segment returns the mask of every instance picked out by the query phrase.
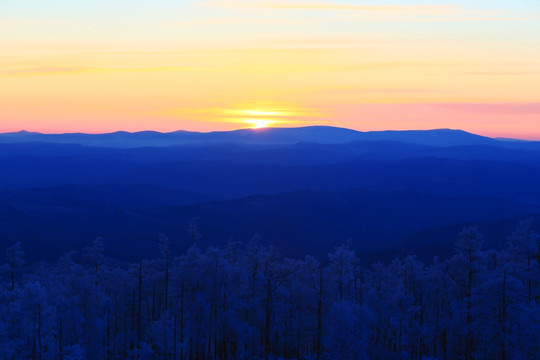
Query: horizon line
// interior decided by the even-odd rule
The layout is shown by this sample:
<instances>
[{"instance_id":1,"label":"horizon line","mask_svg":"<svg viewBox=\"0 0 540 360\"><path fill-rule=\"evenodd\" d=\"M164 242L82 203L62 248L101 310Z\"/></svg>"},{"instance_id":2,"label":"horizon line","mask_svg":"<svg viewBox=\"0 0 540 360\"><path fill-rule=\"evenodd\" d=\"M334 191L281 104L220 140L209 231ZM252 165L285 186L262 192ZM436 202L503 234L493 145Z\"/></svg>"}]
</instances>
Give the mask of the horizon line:
<instances>
[{"instance_id":1,"label":"horizon line","mask_svg":"<svg viewBox=\"0 0 540 360\"><path fill-rule=\"evenodd\" d=\"M119 134L123 133L128 134L154 133L164 135L178 133L213 134L211 133L227 133L250 130L254 132L259 132L269 130L296 129L311 128L329 128L347 130L362 133L402 132L410 132L414 131L419 132L442 131L458 131L473 135L496 140L521 141L527 141L531 142L540 141L540 134L538 139L517 137L511 135L503 136L491 136L465 130L458 128L445 128L413 129L395 129L373 130L359 130L345 127L328 125L307 125L305 126L293 126L289 127L277 126L255 127L247 127L228 130L201 131L180 129L169 131L162 131L149 129L132 131L124 130L119 130L104 132L82 132L78 131L54 132L49 132L35 131L24 129L13 131L0 131L0 136L9 135L15 135L22 134L51 136L60 135L86 135L93 136Z\"/></svg>"}]
</instances>

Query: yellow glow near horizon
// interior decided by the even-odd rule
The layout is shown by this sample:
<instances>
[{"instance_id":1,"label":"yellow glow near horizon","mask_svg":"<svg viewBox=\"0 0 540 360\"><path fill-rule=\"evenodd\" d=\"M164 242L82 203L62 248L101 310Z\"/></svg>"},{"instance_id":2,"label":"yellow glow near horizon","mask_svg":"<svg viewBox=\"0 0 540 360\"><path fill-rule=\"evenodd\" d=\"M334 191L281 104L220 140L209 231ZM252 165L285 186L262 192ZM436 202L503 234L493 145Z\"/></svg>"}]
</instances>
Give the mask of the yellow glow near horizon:
<instances>
[{"instance_id":1,"label":"yellow glow near horizon","mask_svg":"<svg viewBox=\"0 0 540 360\"><path fill-rule=\"evenodd\" d=\"M246 115L255 116L282 116L286 113L279 111L257 110L241 110L240 112Z\"/></svg>"},{"instance_id":2,"label":"yellow glow near horizon","mask_svg":"<svg viewBox=\"0 0 540 360\"><path fill-rule=\"evenodd\" d=\"M275 122L271 120L261 119L249 119L245 120L245 123L253 125L250 127L253 129L257 129L266 128L273 123Z\"/></svg>"},{"instance_id":3,"label":"yellow glow near horizon","mask_svg":"<svg viewBox=\"0 0 540 360\"><path fill-rule=\"evenodd\" d=\"M208 112L202 111L203 116L208 113L212 114L213 121L225 124L249 124L251 128L262 128L279 125L284 127L297 125L303 123L303 119L319 116L314 110L295 107L291 104L274 102L272 103L251 103L234 106L230 108L215 108Z\"/></svg>"}]
</instances>

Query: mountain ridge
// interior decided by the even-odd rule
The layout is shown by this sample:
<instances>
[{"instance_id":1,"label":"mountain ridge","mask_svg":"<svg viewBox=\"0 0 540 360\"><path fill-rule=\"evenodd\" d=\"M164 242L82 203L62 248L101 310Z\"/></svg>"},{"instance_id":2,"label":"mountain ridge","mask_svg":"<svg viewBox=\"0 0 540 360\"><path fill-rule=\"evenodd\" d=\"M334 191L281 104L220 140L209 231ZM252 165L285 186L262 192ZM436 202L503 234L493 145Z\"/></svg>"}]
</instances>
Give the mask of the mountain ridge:
<instances>
[{"instance_id":1,"label":"mountain ridge","mask_svg":"<svg viewBox=\"0 0 540 360\"><path fill-rule=\"evenodd\" d=\"M94 146L118 148L126 148L150 146L167 146L187 144L227 143L258 144L293 144L303 142L310 142L322 144L338 144L356 141L396 141L400 142L443 147L448 146L490 144L495 144L503 146L516 146L516 143L509 142L471 133L457 129L403 130L363 131L331 126L308 126L287 128L272 127L260 129L240 129L229 131L200 132L180 130L169 132L161 132L148 130L135 132L119 131L99 134L79 133L62 133L54 134L23 131L0 134L0 143L40 142L55 143L75 143L87 146ZM520 145L535 143L530 141L523 141Z\"/></svg>"},{"instance_id":2,"label":"mountain ridge","mask_svg":"<svg viewBox=\"0 0 540 360\"><path fill-rule=\"evenodd\" d=\"M355 249L360 252L396 250L400 242L416 238L423 239L422 231L435 231L437 227L449 226L454 230L459 228L458 224L526 217L540 212L540 206L480 196L447 196L428 194L412 189L386 191L357 188L343 191L313 190L301 190L271 195L262 194L227 200L213 200L187 205L182 198L164 200L170 194L182 190L164 190L160 199L150 199L143 194L148 193L149 186L142 184L135 187L119 188L121 193L113 199L103 195L90 198L83 194L95 194L96 186L68 186L49 188L2 191L0 197L0 247L8 247L14 238L37 247L27 255L35 259L46 253L49 257L59 256L66 251L82 249L98 236L105 238L108 253L122 259L132 259L158 250L155 241L160 231L172 239L177 250L187 249L191 244L187 231L187 225L191 218L199 216L198 227L203 236L198 242L200 246L223 245L231 240L247 242L256 233L260 234L264 243L272 244L287 256L302 256L307 253L321 257L351 237ZM143 200L138 207L124 200L127 194ZM424 242L410 241L414 248L425 246ZM100 185L97 188L115 189L109 185ZM150 187L151 192L157 194L158 188ZM73 191L77 191L82 194L73 198ZM433 247L438 239L434 238ZM18 201L11 201L14 196Z\"/></svg>"}]
</instances>

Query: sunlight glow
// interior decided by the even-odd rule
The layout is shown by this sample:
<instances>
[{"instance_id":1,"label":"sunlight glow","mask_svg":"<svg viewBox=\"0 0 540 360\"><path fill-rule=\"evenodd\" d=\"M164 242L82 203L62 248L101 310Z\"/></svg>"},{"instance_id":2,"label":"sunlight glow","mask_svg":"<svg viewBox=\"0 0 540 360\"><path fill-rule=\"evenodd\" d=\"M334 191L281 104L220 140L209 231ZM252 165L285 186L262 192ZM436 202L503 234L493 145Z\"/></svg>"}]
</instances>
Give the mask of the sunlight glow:
<instances>
[{"instance_id":1,"label":"sunlight glow","mask_svg":"<svg viewBox=\"0 0 540 360\"><path fill-rule=\"evenodd\" d=\"M241 110L240 113L251 116L282 116L286 114L284 112L272 110L273 111L265 110Z\"/></svg>"},{"instance_id":2,"label":"sunlight glow","mask_svg":"<svg viewBox=\"0 0 540 360\"><path fill-rule=\"evenodd\" d=\"M303 118L307 116L312 116L316 115L315 111L295 106L291 104L287 104L271 102L265 103L249 103L233 105L229 108L214 108L212 111L213 114L217 115L214 121L226 122L236 124L248 124L250 128L257 129L279 125L287 127L297 123Z\"/></svg>"},{"instance_id":3,"label":"sunlight glow","mask_svg":"<svg viewBox=\"0 0 540 360\"><path fill-rule=\"evenodd\" d=\"M259 129L268 127L270 127L268 126L275 122L271 120L261 119L246 119L244 123L251 124L251 128L255 129Z\"/></svg>"}]
</instances>

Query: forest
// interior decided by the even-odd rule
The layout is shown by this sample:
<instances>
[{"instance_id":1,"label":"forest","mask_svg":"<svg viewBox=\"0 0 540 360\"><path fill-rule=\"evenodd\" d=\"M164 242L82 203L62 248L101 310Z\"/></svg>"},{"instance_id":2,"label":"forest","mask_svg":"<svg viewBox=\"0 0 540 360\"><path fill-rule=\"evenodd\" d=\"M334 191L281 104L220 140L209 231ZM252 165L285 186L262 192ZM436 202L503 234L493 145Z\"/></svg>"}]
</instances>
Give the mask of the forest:
<instances>
[{"instance_id":1,"label":"forest","mask_svg":"<svg viewBox=\"0 0 540 360\"><path fill-rule=\"evenodd\" d=\"M80 252L68 252L55 263L25 263L24 246L19 242L8 248L0 286L0 358L41 360L126 359L206 360L221 359L534 359L540 358L540 267L539 235L532 230L534 219L528 218L517 224L504 249L484 249L482 234L474 227L465 227L456 237L454 255L425 263L405 248L393 261L368 263L360 260L349 242L337 247L324 259L307 255L301 259L283 258L277 249L264 245L256 233L248 243L230 241L226 246L201 249L197 244L199 234L194 222L187 230L194 244L178 257L173 243L163 233L155 242L161 256L130 263L104 257L105 242L100 237Z\"/></svg>"}]
</instances>

